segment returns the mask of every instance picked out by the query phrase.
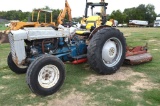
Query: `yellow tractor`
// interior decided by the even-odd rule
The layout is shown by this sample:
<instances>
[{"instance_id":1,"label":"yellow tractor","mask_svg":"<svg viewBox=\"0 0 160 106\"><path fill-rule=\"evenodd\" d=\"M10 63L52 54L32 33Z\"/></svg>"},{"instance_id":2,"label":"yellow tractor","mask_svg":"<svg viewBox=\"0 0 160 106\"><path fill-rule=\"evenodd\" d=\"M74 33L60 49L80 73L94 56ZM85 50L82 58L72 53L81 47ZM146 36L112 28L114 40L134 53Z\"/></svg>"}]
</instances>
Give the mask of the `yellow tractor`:
<instances>
[{"instance_id":1,"label":"yellow tractor","mask_svg":"<svg viewBox=\"0 0 160 106\"><path fill-rule=\"evenodd\" d=\"M119 43L123 38L124 37L122 32L121 32L117 29L112 27L114 23L114 20L112 19L109 21L106 20L106 11L108 3L107 4L104 0L100 0L102 1L98 3L87 2L87 0L86 1L86 3L85 14L82 19L81 22L82 26L81 29L76 31L76 34L84 38L87 38L86 43L88 43L88 51L93 51L89 53L88 58L93 58L93 56L97 59L96 54L102 53L102 57L101 57L104 62L106 61L106 64L108 64L107 62L108 58L112 58L112 63L113 65L115 60L112 57L112 53L114 54L116 51L116 55L121 56L119 55L122 51L125 52L125 63L133 65L142 63L147 62L152 60L152 56L148 53L147 52L147 46L142 46L132 47L124 46L127 45L123 42L124 43ZM95 59L92 59L87 61L93 68L96 68L95 61L92 61ZM100 39L104 46L102 47L102 51L98 51L101 46L97 41ZM92 10L96 7L100 7L101 9L101 11L99 12L95 12ZM88 10L89 6L91 9L91 16L88 16ZM110 51L109 54L111 54L107 56L107 52L103 52L108 50ZM103 39L108 39L108 41L107 42L103 42ZM121 51L122 46L124 49L124 47L126 48ZM98 46L100 47L95 47ZM98 64L97 62L96 64Z\"/></svg>"}]
</instances>

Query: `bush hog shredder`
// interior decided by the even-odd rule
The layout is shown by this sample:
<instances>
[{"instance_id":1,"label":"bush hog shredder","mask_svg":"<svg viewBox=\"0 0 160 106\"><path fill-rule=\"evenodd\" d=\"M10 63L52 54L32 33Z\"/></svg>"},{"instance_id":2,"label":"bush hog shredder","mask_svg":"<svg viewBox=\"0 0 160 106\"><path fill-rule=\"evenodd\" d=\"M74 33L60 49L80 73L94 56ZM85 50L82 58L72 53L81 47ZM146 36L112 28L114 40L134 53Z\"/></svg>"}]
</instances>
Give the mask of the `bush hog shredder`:
<instances>
[{"instance_id":1,"label":"bush hog shredder","mask_svg":"<svg viewBox=\"0 0 160 106\"><path fill-rule=\"evenodd\" d=\"M150 61L152 56L148 54L146 55L146 48L144 47L127 48L125 39L122 32L117 29L105 24L107 23L103 20L101 16L89 16L86 20L86 29L81 29L77 30L75 27L66 28L60 25L56 29L51 27L40 27L36 28L36 27L20 29L15 31L12 31L8 34L11 50L10 54L8 56L8 65L12 71L18 74L26 73L26 81L31 91L38 95L45 96L50 95L54 93L59 90L63 83L65 78L65 71L64 62L69 61L73 63L73 64L77 64L85 62L88 60L88 63L93 70L100 74L106 75L107 74L112 74L116 72L120 67L123 63L126 58L128 62L132 64L138 63L129 59L131 55L132 56L137 57L137 54L142 55L142 57L145 52L145 57L141 58L143 61L138 61L139 64L141 62L147 62L145 60ZM87 3L87 5L95 6L97 5L105 8L109 4L104 2L98 3Z\"/></svg>"},{"instance_id":2,"label":"bush hog shredder","mask_svg":"<svg viewBox=\"0 0 160 106\"><path fill-rule=\"evenodd\" d=\"M134 48L127 47L126 56L124 63L128 64L133 65L139 64L151 61L152 60L152 56L148 53L147 52L147 44L146 46L142 46L132 47Z\"/></svg>"}]
</instances>

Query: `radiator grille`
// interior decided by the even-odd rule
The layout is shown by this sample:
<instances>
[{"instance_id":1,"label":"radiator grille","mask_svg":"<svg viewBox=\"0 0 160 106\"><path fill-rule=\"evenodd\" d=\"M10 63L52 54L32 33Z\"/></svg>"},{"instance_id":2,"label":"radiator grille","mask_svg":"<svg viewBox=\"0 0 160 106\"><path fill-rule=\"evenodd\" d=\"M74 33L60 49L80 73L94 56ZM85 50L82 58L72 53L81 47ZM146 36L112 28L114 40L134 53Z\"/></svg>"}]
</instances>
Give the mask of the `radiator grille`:
<instances>
[{"instance_id":1,"label":"radiator grille","mask_svg":"<svg viewBox=\"0 0 160 106\"><path fill-rule=\"evenodd\" d=\"M12 55L12 59L15 60L16 58L15 54L17 53L15 53L14 40L12 34L11 33L7 36L9 37L10 47L10 51Z\"/></svg>"}]
</instances>

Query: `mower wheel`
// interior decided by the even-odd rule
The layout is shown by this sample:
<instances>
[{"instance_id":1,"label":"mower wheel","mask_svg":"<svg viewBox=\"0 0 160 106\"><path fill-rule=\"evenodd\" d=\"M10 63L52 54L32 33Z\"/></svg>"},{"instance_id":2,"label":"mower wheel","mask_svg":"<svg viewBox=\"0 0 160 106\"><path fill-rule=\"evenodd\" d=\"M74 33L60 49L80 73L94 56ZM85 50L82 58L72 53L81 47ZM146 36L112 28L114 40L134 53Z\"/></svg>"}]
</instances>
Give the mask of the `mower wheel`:
<instances>
[{"instance_id":1,"label":"mower wheel","mask_svg":"<svg viewBox=\"0 0 160 106\"><path fill-rule=\"evenodd\" d=\"M9 54L7 60L8 65L10 69L14 72L18 74L21 74L26 73L27 70L27 66L22 67L18 67L14 62L12 58L12 56L10 52Z\"/></svg>"},{"instance_id":2,"label":"mower wheel","mask_svg":"<svg viewBox=\"0 0 160 106\"><path fill-rule=\"evenodd\" d=\"M101 29L95 33L90 42L87 49L88 50L87 53L88 62L93 70L94 70L100 74L110 74L114 73L119 69L123 62L125 58L126 48L126 44L125 39L123 35L119 30L114 28L108 27L109 28L105 28Z\"/></svg>"},{"instance_id":3,"label":"mower wheel","mask_svg":"<svg viewBox=\"0 0 160 106\"><path fill-rule=\"evenodd\" d=\"M38 95L43 96L51 95L52 94L59 90L63 83L65 78L65 68L63 62L58 58L54 56L46 54L36 58L30 65L27 71L26 78L27 83L32 92Z\"/></svg>"}]
</instances>

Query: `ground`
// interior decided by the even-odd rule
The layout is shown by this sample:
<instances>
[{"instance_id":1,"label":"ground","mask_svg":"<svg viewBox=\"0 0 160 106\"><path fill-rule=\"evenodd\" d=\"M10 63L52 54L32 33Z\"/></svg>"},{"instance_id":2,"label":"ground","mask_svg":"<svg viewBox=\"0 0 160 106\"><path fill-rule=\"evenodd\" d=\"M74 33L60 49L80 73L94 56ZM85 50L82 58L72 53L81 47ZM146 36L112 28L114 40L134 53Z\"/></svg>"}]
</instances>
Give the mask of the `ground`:
<instances>
[{"instance_id":1,"label":"ground","mask_svg":"<svg viewBox=\"0 0 160 106\"><path fill-rule=\"evenodd\" d=\"M91 70L87 63L79 65L65 64L66 70L66 79L61 89L56 93L52 95L47 97L43 97L37 96L30 91L25 81L25 74L19 75L16 74L11 71L6 64L7 56L9 52L9 44L1 44L0 47L0 94L1 92L0 101L1 105L18 105L35 106L33 105L40 106L99 106L160 106L160 76L159 78L160 73L159 68L160 58L159 51L160 41L159 43L160 37L160 28L120 28L120 31L122 31L126 37L127 43L133 46L140 45L144 45L147 41L149 48L149 52L152 54L153 58L152 62L134 66L126 65L122 65L118 71L112 75L100 75L96 74L93 70Z\"/></svg>"}]
</instances>

